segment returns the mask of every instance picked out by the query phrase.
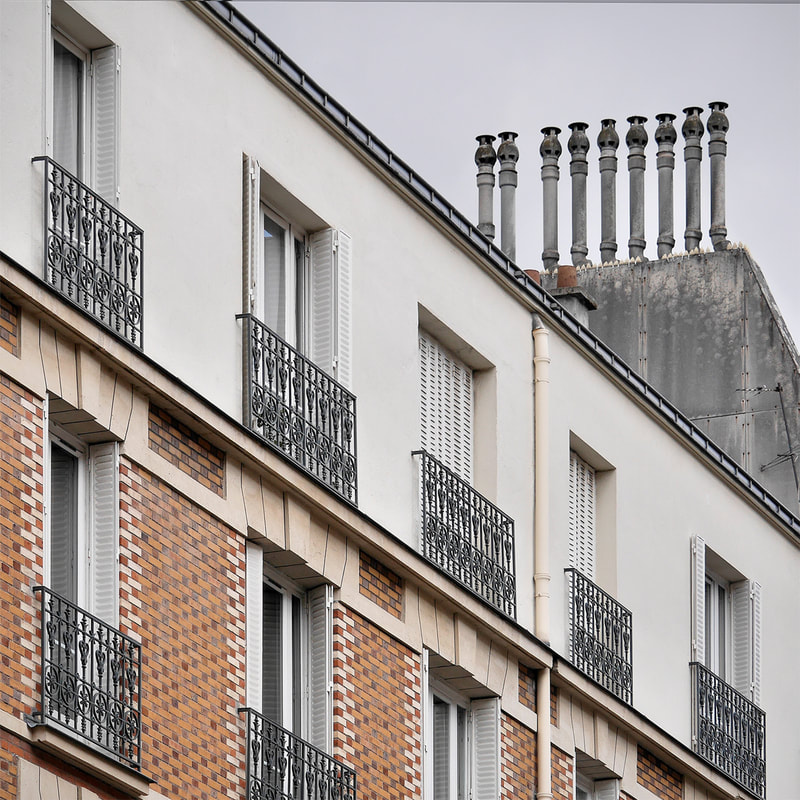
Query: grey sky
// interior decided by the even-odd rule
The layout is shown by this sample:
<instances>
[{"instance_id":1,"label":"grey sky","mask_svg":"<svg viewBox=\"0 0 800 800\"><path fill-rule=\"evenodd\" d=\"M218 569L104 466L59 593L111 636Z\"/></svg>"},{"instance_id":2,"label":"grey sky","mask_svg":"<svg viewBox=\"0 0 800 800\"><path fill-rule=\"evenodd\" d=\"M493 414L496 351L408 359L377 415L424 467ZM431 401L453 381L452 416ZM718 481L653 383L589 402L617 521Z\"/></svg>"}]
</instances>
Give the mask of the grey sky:
<instances>
[{"instance_id":1,"label":"grey sky","mask_svg":"<svg viewBox=\"0 0 800 800\"><path fill-rule=\"evenodd\" d=\"M686 105L703 106L718 99L728 102L727 215L728 239L746 244L764 272L796 342L800 340L800 269L795 245L800 225L800 151L800 4L561 3L489 3L266 2L255 0L236 3L282 50L473 221L478 209L473 158L476 134L513 130L520 134L517 261L523 268L541 268L540 128L550 124L562 128L559 247L562 264L570 261L568 123L585 120L591 142L588 196L589 259L599 262L599 181L596 140L601 118L615 117L620 135L617 222L618 257L626 257L628 240L626 118L635 114L648 116L646 254L655 258L657 229L655 114L677 113L679 127ZM684 215L682 139L676 148L675 199L676 250L683 250ZM709 248L708 155L704 137L702 246Z\"/></svg>"}]
</instances>

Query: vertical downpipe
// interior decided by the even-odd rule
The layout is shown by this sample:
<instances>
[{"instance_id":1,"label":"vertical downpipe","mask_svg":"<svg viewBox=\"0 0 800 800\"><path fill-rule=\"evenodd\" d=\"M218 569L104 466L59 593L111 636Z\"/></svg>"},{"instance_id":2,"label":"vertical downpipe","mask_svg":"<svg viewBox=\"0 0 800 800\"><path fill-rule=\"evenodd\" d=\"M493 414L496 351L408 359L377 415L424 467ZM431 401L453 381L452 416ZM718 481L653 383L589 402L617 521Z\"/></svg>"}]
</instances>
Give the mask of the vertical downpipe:
<instances>
[{"instance_id":1,"label":"vertical downpipe","mask_svg":"<svg viewBox=\"0 0 800 800\"><path fill-rule=\"evenodd\" d=\"M562 152L562 148L557 136L561 131L556 127L546 127L541 130L544 137L539 149L543 160L541 171L541 176L543 187L543 250L542 257L544 269L551 269L557 266L559 261L558 242L558 187L559 173L558 160Z\"/></svg>"},{"instance_id":2,"label":"vertical downpipe","mask_svg":"<svg viewBox=\"0 0 800 800\"><path fill-rule=\"evenodd\" d=\"M504 254L512 261L516 261L516 240L515 225L516 221L515 202L515 193L518 180L516 164L519 158L519 150L514 141L518 134L514 132L507 131L498 134L501 141L497 151L497 155L500 162L499 181L501 200L501 248Z\"/></svg>"},{"instance_id":3,"label":"vertical downpipe","mask_svg":"<svg viewBox=\"0 0 800 800\"><path fill-rule=\"evenodd\" d=\"M727 239L725 191L725 159L727 151L726 134L729 128L729 123L725 110L728 104L724 102L712 102L709 106L711 113L707 122L709 134L710 177L711 183L711 225L709 233L715 250L726 250L730 243Z\"/></svg>"},{"instance_id":4,"label":"vertical downpipe","mask_svg":"<svg viewBox=\"0 0 800 800\"><path fill-rule=\"evenodd\" d=\"M568 142L568 149L571 155L570 172L572 183L572 243L571 252L573 265L577 267L589 264L588 255L586 228L586 199L588 168L587 154L590 144L585 132L588 127L588 123L574 122L568 126L572 132Z\"/></svg>"},{"instance_id":5,"label":"vertical downpipe","mask_svg":"<svg viewBox=\"0 0 800 800\"><path fill-rule=\"evenodd\" d=\"M491 241L495 238L495 226L493 222L493 192L495 184L494 166L497 160L497 156L492 143L496 138L492 135L481 135L476 138L479 144L475 154L475 162L478 168L477 176L478 198L478 230Z\"/></svg>"},{"instance_id":6,"label":"vertical downpipe","mask_svg":"<svg viewBox=\"0 0 800 800\"><path fill-rule=\"evenodd\" d=\"M626 136L626 143L629 149L628 162L630 190L630 224L629 255L631 259L643 256L646 243L644 236L644 175L646 158L644 152L648 139L644 126L648 118L641 116L631 116L626 120L631 124Z\"/></svg>"},{"instance_id":7,"label":"vertical downpipe","mask_svg":"<svg viewBox=\"0 0 800 800\"><path fill-rule=\"evenodd\" d=\"M615 129L615 119L604 119L600 122L602 127L598 136L597 143L600 150L599 164L601 187L601 241L600 245L601 259L604 262L615 260L617 248L616 233L616 184L617 162L616 152L619 145L619 137Z\"/></svg>"},{"instance_id":8,"label":"vertical downpipe","mask_svg":"<svg viewBox=\"0 0 800 800\"><path fill-rule=\"evenodd\" d=\"M672 252L675 243L674 232L674 196L673 183L675 159L674 154L674 145L677 140L677 135L673 122L676 118L674 114L665 113L656 115L659 125L655 133L655 139L658 144L657 159L659 211L659 235L657 241L659 258L668 255Z\"/></svg>"},{"instance_id":9,"label":"vertical downpipe","mask_svg":"<svg viewBox=\"0 0 800 800\"><path fill-rule=\"evenodd\" d=\"M701 108L691 106L683 109L686 116L682 126L682 134L685 140L684 153L686 180L686 228L684 236L686 250L690 252L698 247L702 238L701 223L701 188L700 165L702 157L701 141L704 131L704 127L699 115L703 112Z\"/></svg>"}]
</instances>

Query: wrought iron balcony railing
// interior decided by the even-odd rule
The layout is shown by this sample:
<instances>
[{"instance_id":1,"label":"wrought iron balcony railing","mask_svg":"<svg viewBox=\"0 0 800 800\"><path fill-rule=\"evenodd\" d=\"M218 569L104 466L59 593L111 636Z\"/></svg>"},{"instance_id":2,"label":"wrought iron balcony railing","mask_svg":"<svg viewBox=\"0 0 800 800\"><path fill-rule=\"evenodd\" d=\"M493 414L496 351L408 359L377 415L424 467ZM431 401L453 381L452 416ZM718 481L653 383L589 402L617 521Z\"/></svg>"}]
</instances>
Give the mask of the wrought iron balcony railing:
<instances>
[{"instance_id":1,"label":"wrought iron balcony railing","mask_svg":"<svg viewBox=\"0 0 800 800\"><path fill-rule=\"evenodd\" d=\"M142 349L143 329L143 231L106 201L52 159L43 156L32 159L45 165L44 192L45 280L59 291L68 301L84 310L115 334Z\"/></svg>"},{"instance_id":2,"label":"wrought iron balcony railing","mask_svg":"<svg viewBox=\"0 0 800 800\"><path fill-rule=\"evenodd\" d=\"M40 631L41 640L40 709L31 715L34 724L52 724L90 743L129 767L139 769L141 762L141 646L127 636L45 587L37 586L33 590L41 594Z\"/></svg>"},{"instance_id":3,"label":"wrought iron balcony railing","mask_svg":"<svg viewBox=\"0 0 800 800\"><path fill-rule=\"evenodd\" d=\"M455 473L424 450L411 453L421 459L420 489L421 517L421 549L424 556L454 579L512 619L516 618L515 550L513 520L476 491Z\"/></svg>"},{"instance_id":4,"label":"wrought iron balcony railing","mask_svg":"<svg viewBox=\"0 0 800 800\"><path fill-rule=\"evenodd\" d=\"M253 316L241 315L245 325L245 339L248 355L247 364L248 426L274 447L342 497L357 504L356 398L344 387Z\"/></svg>"},{"instance_id":5,"label":"wrought iron balcony railing","mask_svg":"<svg viewBox=\"0 0 800 800\"><path fill-rule=\"evenodd\" d=\"M572 663L582 672L628 704L632 703L633 678L632 657L632 613L573 567L566 571L569 609L570 647Z\"/></svg>"},{"instance_id":6,"label":"wrought iron balcony railing","mask_svg":"<svg viewBox=\"0 0 800 800\"><path fill-rule=\"evenodd\" d=\"M692 686L693 707L692 720L692 738L693 750L701 757L755 797L763 799L766 795L766 715L761 709L715 674L700 663L690 663Z\"/></svg>"},{"instance_id":7,"label":"wrought iron balcony railing","mask_svg":"<svg viewBox=\"0 0 800 800\"><path fill-rule=\"evenodd\" d=\"M357 800L356 772L250 708L243 708L239 711L245 714L247 728L246 797L261 800Z\"/></svg>"}]
</instances>

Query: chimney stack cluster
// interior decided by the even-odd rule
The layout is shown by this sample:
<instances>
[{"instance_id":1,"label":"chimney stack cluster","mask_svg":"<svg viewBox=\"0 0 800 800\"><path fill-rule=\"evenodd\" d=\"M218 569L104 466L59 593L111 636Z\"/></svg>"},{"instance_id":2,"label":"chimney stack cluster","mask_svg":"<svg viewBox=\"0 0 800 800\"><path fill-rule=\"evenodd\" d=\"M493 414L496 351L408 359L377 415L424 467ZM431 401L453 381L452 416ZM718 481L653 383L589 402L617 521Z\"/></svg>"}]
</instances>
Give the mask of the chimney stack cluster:
<instances>
[{"instance_id":1,"label":"chimney stack cluster","mask_svg":"<svg viewBox=\"0 0 800 800\"><path fill-rule=\"evenodd\" d=\"M493 210L494 168L498 159L501 200L501 249L513 261L516 257L515 197L519 151L514 132L502 132L496 153L492 134L479 136L475 157L479 200L478 228L489 240L494 238ZM567 145L570 156L572 231L571 264L577 268L588 264L586 195L589 170L588 154L590 149L587 123L575 122L569 125L571 133ZM658 126L654 134L657 150L659 233L657 243L659 257L670 255L675 245L674 216L674 191L675 147L678 137L674 124L676 116L670 113L657 114ZM645 172L648 135L645 127L646 117L631 115L625 141L628 151L630 233L627 251L630 258L645 257ZM681 130L684 140L686 219L684 242L688 252L700 245L702 138L705 132L699 107L690 106L684 109L685 118ZM712 102L708 119L711 198L711 224L709 232L715 251L728 248L725 214L725 159L727 151L726 134L729 127L725 102ZM603 119L598 137L601 207L601 257L604 262L617 258L616 206L617 152L621 141L613 119ZM540 146L543 199L543 265L548 270L558 266L558 199L559 159L562 153L558 127L542 128L543 139Z\"/></svg>"}]
</instances>

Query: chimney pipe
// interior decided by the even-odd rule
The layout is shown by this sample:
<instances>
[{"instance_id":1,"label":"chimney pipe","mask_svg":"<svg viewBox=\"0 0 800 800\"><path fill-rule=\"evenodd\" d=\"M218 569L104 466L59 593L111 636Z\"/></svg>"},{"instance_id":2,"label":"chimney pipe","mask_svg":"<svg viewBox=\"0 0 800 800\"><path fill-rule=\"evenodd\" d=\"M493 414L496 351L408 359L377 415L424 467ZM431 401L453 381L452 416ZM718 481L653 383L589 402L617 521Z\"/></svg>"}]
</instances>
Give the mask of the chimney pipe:
<instances>
[{"instance_id":1,"label":"chimney pipe","mask_svg":"<svg viewBox=\"0 0 800 800\"><path fill-rule=\"evenodd\" d=\"M644 236L644 174L646 158L644 152L648 140L648 136L644 127L647 118L642 116L632 116L626 119L631 124L626 136L626 143L629 149L628 162L630 189L630 225L629 252L630 258L643 257L646 244Z\"/></svg>"},{"instance_id":2,"label":"chimney pipe","mask_svg":"<svg viewBox=\"0 0 800 800\"><path fill-rule=\"evenodd\" d=\"M615 119L604 119L600 122L602 127L596 143L600 149L599 165L601 184L601 241L600 246L601 258L603 262L615 260L617 248L616 235L616 183L617 161L616 153L619 143L619 137L615 129Z\"/></svg>"},{"instance_id":3,"label":"chimney pipe","mask_svg":"<svg viewBox=\"0 0 800 800\"><path fill-rule=\"evenodd\" d=\"M686 116L682 126L682 133L685 140L684 153L686 180L686 214L685 247L687 251L691 251L699 246L702 237L700 204L701 203L700 163L702 158L701 138L704 132L704 127L699 115L703 112L700 107L688 107L683 110Z\"/></svg>"},{"instance_id":4,"label":"chimney pipe","mask_svg":"<svg viewBox=\"0 0 800 800\"><path fill-rule=\"evenodd\" d=\"M516 166L519 156L519 150L514 141L519 134L507 131L499 134L501 142L497 151L497 155L500 162L499 183L501 198L501 248L504 254L512 261L516 261L516 231L515 192L517 184L517 171Z\"/></svg>"},{"instance_id":5,"label":"chimney pipe","mask_svg":"<svg viewBox=\"0 0 800 800\"><path fill-rule=\"evenodd\" d=\"M673 182L675 158L674 153L674 145L677 140L677 134L673 124L677 116L667 113L656 115L659 125L655 133L655 138L658 144L657 159L659 210L659 219L658 256L662 257L671 253L675 243L674 232L674 201Z\"/></svg>"},{"instance_id":6,"label":"chimney pipe","mask_svg":"<svg viewBox=\"0 0 800 800\"><path fill-rule=\"evenodd\" d=\"M562 152L562 148L557 135L562 131L556 127L547 127L540 131L545 136L540 146L540 153L543 159L541 174L543 186L543 241L544 247L542 258L545 269L555 268L559 262L558 241L558 187L559 173L558 160Z\"/></svg>"},{"instance_id":7,"label":"chimney pipe","mask_svg":"<svg viewBox=\"0 0 800 800\"><path fill-rule=\"evenodd\" d=\"M573 243L571 249L572 261L574 266L580 266L590 263L587 257L588 253L586 242L586 193L588 169L587 153L590 145L589 140L585 133L588 127L588 123L574 122L568 126L572 132L568 142L568 149L571 155L570 168L570 173L572 181L572 235Z\"/></svg>"},{"instance_id":8,"label":"chimney pipe","mask_svg":"<svg viewBox=\"0 0 800 800\"><path fill-rule=\"evenodd\" d=\"M495 184L494 164L498 160L492 143L496 137L487 134L476 137L479 144L475 154L475 162L478 167L477 177L478 197L478 230L489 239L493 240L495 236L495 227L493 223L493 191Z\"/></svg>"},{"instance_id":9,"label":"chimney pipe","mask_svg":"<svg viewBox=\"0 0 800 800\"><path fill-rule=\"evenodd\" d=\"M727 151L726 134L729 128L729 122L725 113L728 103L718 101L710 103L711 114L708 119L707 125L710 136L709 147L711 187L711 225L709 233L715 250L724 250L728 247L725 206L725 159Z\"/></svg>"}]
</instances>

